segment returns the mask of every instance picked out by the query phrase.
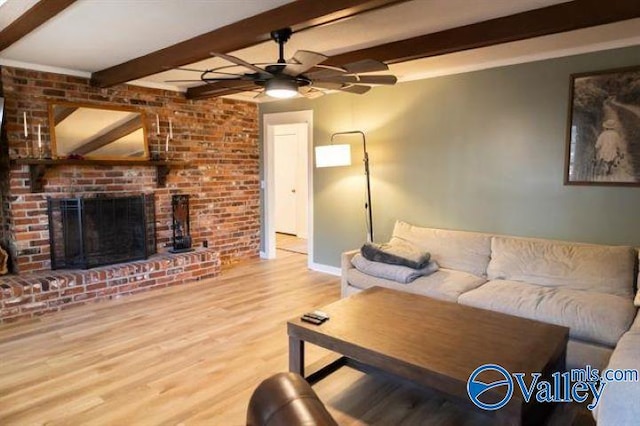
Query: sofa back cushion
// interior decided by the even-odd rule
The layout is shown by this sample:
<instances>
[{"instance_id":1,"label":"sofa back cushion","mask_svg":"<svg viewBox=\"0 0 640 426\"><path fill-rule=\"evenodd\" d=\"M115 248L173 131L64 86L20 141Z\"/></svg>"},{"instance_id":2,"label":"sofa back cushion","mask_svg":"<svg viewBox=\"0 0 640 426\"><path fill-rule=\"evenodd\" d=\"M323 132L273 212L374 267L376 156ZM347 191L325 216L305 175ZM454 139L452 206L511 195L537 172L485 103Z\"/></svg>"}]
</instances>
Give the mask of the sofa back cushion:
<instances>
[{"instance_id":1,"label":"sofa back cushion","mask_svg":"<svg viewBox=\"0 0 640 426\"><path fill-rule=\"evenodd\" d=\"M429 228L417 227L402 221L397 221L394 228L391 243L408 242L422 250L429 252L432 260L436 261L441 268L451 269L465 272L480 276L485 276L490 257L491 245L491 235L480 233Z\"/></svg>"},{"instance_id":2,"label":"sofa back cushion","mask_svg":"<svg viewBox=\"0 0 640 426\"><path fill-rule=\"evenodd\" d=\"M491 245L492 249L491 260L487 270L488 278L521 281L548 287L565 287L621 296L629 298L633 297L634 268L635 264L635 251L632 247L595 245L546 240L494 236Z\"/></svg>"}]
</instances>

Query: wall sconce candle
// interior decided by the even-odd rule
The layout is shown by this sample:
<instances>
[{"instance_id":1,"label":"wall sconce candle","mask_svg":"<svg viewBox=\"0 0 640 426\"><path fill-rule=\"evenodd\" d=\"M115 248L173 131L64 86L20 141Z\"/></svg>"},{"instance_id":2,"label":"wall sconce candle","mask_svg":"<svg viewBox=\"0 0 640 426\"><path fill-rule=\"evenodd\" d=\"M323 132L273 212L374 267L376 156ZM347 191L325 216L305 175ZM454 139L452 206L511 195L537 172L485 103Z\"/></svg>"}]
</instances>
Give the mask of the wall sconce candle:
<instances>
[{"instance_id":1,"label":"wall sconce candle","mask_svg":"<svg viewBox=\"0 0 640 426\"><path fill-rule=\"evenodd\" d=\"M169 148L169 140L170 138L169 133L166 138L165 147L165 152L167 152L168 154Z\"/></svg>"},{"instance_id":2,"label":"wall sconce candle","mask_svg":"<svg viewBox=\"0 0 640 426\"><path fill-rule=\"evenodd\" d=\"M170 118L169 120L169 138L172 139L173 139L172 121Z\"/></svg>"},{"instance_id":3,"label":"wall sconce candle","mask_svg":"<svg viewBox=\"0 0 640 426\"><path fill-rule=\"evenodd\" d=\"M159 117L157 113L156 116L156 134L159 135L160 133L160 128Z\"/></svg>"},{"instance_id":4,"label":"wall sconce candle","mask_svg":"<svg viewBox=\"0 0 640 426\"><path fill-rule=\"evenodd\" d=\"M37 133L38 139L38 148L40 151L42 147L41 132L41 124L38 124L38 135Z\"/></svg>"},{"instance_id":5,"label":"wall sconce candle","mask_svg":"<svg viewBox=\"0 0 640 426\"><path fill-rule=\"evenodd\" d=\"M23 112L23 118L24 134L25 138L28 137L28 130L27 121L26 112L27 111Z\"/></svg>"}]
</instances>

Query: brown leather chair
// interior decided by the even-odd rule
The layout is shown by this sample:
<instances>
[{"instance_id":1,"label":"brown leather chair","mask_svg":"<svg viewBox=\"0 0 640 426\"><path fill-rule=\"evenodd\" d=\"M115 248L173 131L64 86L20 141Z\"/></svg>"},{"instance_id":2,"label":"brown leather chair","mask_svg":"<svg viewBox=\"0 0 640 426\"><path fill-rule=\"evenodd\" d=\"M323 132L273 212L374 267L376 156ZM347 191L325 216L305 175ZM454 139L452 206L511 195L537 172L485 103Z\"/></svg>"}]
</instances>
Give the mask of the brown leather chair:
<instances>
[{"instance_id":1,"label":"brown leather chair","mask_svg":"<svg viewBox=\"0 0 640 426\"><path fill-rule=\"evenodd\" d=\"M294 373L279 373L263 381L255 390L250 400L247 415L247 426L337 426L337 424L311 387L301 376Z\"/></svg>"}]
</instances>

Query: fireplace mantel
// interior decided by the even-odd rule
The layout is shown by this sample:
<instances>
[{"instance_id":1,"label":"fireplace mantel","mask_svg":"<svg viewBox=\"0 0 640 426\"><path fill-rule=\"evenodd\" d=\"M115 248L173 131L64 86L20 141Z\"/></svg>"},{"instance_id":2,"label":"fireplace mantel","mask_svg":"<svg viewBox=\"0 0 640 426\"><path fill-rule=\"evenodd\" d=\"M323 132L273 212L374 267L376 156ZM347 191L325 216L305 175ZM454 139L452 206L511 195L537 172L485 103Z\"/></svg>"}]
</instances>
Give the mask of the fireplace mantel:
<instances>
[{"instance_id":1,"label":"fireplace mantel","mask_svg":"<svg viewBox=\"0 0 640 426\"><path fill-rule=\"evenodd\" d=\"M21 158L10 160L11 165L28 165L30 173L30 189L32 193L39 193L44 191L44 184L43 179L47 169L54 167L67 165L82 166L116 166L147 167L156 167L157 173L157 187L165 187L166 183L166 177L170 169L177 167L184 166L183 162L160 160L139 161L117 160L61 159L38 159Z\"/></svg>"}]
</instances>

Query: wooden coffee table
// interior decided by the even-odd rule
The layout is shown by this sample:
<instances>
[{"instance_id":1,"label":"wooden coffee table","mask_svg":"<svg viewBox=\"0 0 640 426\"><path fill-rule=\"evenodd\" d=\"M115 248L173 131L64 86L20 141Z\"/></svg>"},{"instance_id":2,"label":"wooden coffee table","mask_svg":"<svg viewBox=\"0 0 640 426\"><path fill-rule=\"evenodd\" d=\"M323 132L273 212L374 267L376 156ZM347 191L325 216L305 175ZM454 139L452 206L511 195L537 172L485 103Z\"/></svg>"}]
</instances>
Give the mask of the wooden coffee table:
<instances>
[{"instance_id":1,"label":"wooden coffee table","mask_svg":"<svg viewBox=\"0 0 640 426\"><path fill-rule=\"evenodd\" d=\"M330 315L331 319L319 326L303 322L298 318L288 321L289 347L289 370L304 375L304 343L308 342L341 354L341 358L306 378L311 382L315 382L345 364L381 371L446 394L449 399L462 403L476 410L482 411L470 402L466 386L470 375L478 367L485 364L498 364L511 373L518 372L526 373L541 372L547 377L554 371L563 371L565 367L566 347L568 339L568 328L442 301L409 293L375 287L321 308ZM517 387L510 401L497 411L485 411L501 423L510 424L535 423L552 408L549 404L525 403ZM497 388L486 392L496 392L490 396L499 401L506 393ZM483 379L494 380L489 376L482 376Z\"/></svg>"}]
</instances>

